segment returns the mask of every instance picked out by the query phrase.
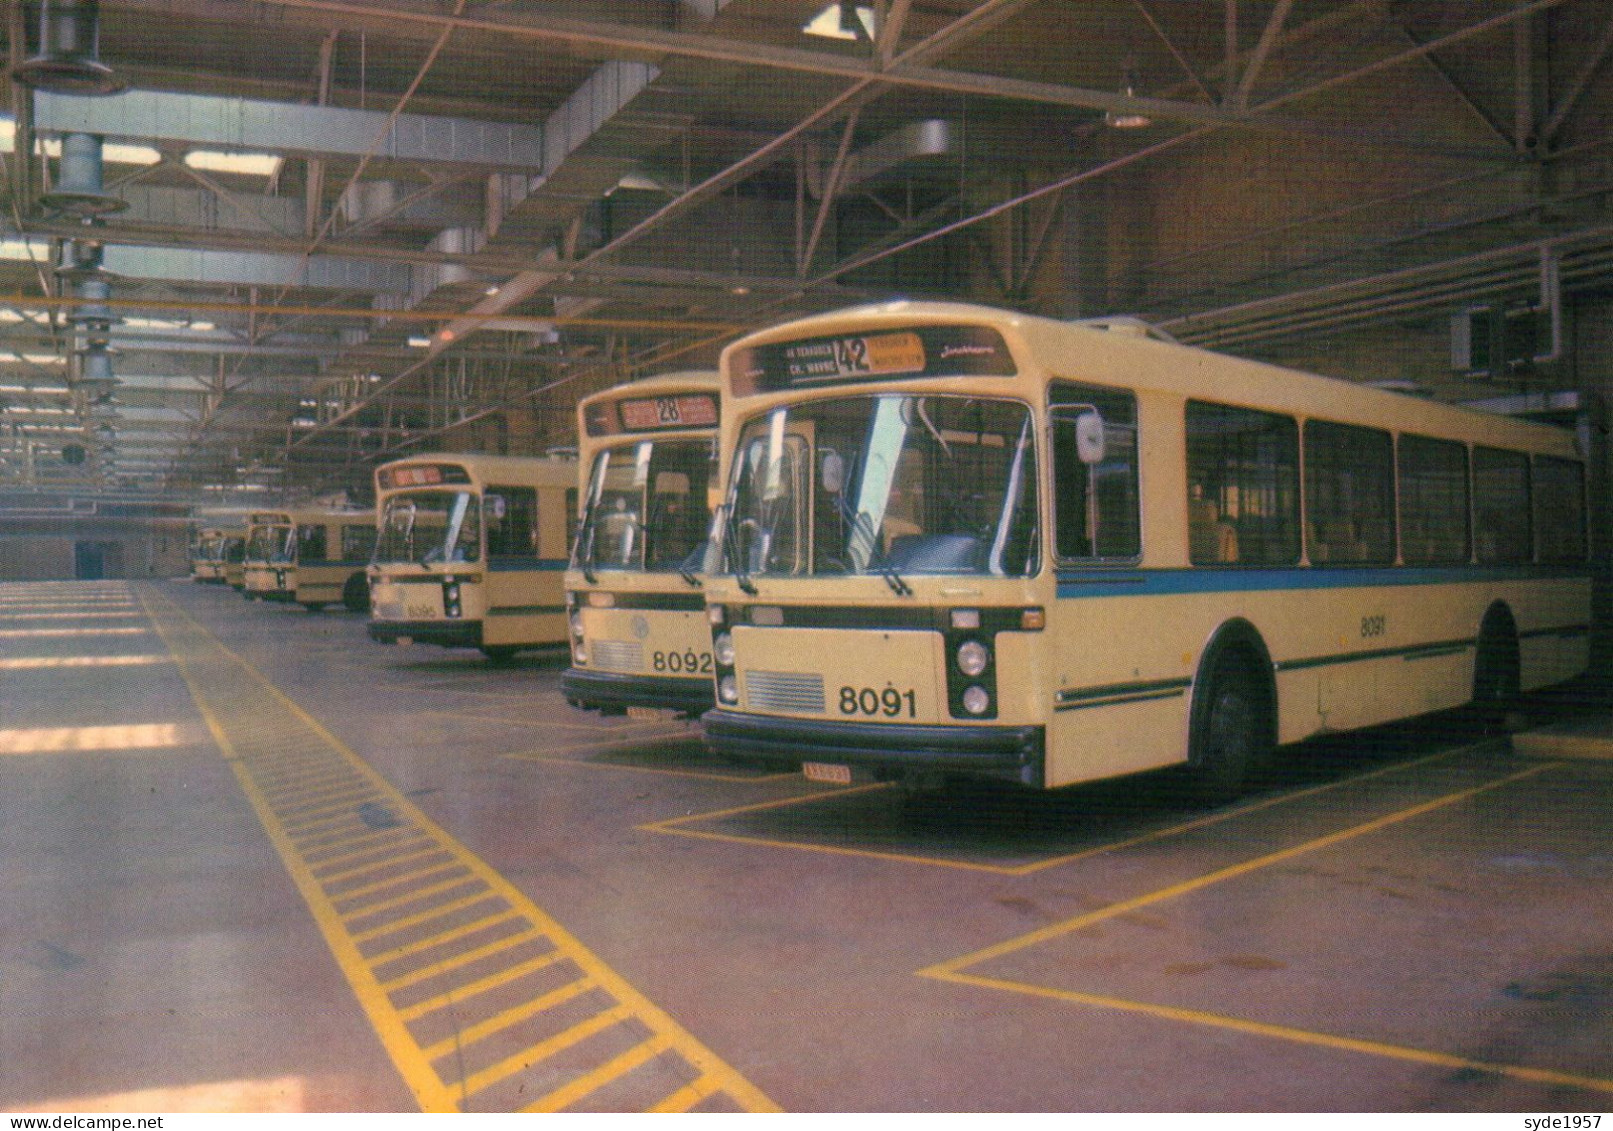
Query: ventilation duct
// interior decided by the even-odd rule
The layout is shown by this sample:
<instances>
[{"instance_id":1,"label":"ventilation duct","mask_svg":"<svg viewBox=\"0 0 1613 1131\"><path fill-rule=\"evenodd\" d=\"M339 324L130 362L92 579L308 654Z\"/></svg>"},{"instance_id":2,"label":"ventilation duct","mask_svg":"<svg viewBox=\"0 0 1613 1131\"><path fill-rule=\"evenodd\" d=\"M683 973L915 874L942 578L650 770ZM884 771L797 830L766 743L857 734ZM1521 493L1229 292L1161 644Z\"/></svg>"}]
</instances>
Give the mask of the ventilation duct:
<instances>
[{"instance_id":1,"label":"ventilation duct","mask_svg":"<svg viewBox=\"0 0 1613 1131\"><path fill-rule=\"evenodd\" d=\"M14 67L11 73L13 80L40 90L83 95L109 95L124 89L125 83L98 58L98 0L41 0L38 41L39 53Z\"/></svg>"},{"instance_id":2,"label":"ventilation duct","mask_svg":"<svg viewBox=\"0 0 1613 1131\"><path fill-rule=\"evenodd\" d=\"M103 215L128 208L127 202L104 191L103 172L103 141L98 135L71 133L64 136L57 180L52 189L39 197L39 202L47 209L88 217Z\"/></svg>"}]
</instances>

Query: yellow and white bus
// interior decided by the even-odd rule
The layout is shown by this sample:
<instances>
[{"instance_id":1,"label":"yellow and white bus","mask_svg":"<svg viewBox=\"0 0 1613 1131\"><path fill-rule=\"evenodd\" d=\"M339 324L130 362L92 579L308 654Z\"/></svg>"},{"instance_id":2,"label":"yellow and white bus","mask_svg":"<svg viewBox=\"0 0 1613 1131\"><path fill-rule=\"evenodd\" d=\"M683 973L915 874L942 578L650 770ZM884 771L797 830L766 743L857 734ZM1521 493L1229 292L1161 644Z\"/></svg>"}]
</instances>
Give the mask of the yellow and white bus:
<instances>
[{"instance_id":1,"label":"yellow and white bus","mask_svg":"<svg viewBox=\"0 0 1613 1131\"><path fill-rule=\"evenodd\" d=\"M378 541L369 574L372 603L369 636L382 643L427 642L446 646L478 648L491 659L507 659L520 649L563 645L567 640L563 575L577 488L576 460L556 457L510 457L473 454L427 454L386 463L375 470Z\"/></svg>"},{"instance_id":2,"label":"yellow and white bus","mask_svg":"<svg viewBox=\"0 0 1613 1131\"><path fill-rule=\"evenodd\" d=\"M224 584L232 582L232 574L236 583L242 582L242 564L244 557L246 528L244 524L236 526L211 525L202 527L197 531L191 550L191 576L195 582L210 584Z\"/></svg>"},{"instance_id":3,"label":"yellow and white bus","mask_svg":"<svg viewBox=\"0 0 1613 1131\"><path fill-rule=\"evenodd\" d=\"M364 611L368 601L365 570L375 543L374 513L367 510L296 507L273 511L253 512L249 519L243 562L243 594L248 598L298 603L313 611L338 601L351 611Z\"/></svg>"},{"instance_id":4,"label":"yellow and white bus","mask_svg":"<svg viewBox=\"0 0 1613 1131\"><path fill-rule=\"evenodd\" d=\"M1584 465L1571 432L1183 347L1130 320L1077 325L963 305L895 302L815 317L754 333L724 350L723 457L732 464L720 528L723 557L706 581L720 703L704 717L708 745L720 752L799 763L817 780L850 781L854 770L911 782L970 774L1046 788L1186 763L1208 796L1233 796L1282 743L1480 701L1491 703L1575 676L1587 666L1590 608Z\"/></svg>"},{"instance_id":5,"label":"yellow and white bus","mask_svg":"<svg viewBox=\"0 0 1613 1131\"><path fill-rule=\"evenodd\" d=\"M661 375L594 394L578 404L578 427L584 509L565 582L573 666L562 677L562 692L572 705L609 714L669 711L695 717L713 706L711 638L706 623L702 581L714 496L718 488L717 432L720 398L717 374L709 371Z\"/></svg>"}]
</instances>

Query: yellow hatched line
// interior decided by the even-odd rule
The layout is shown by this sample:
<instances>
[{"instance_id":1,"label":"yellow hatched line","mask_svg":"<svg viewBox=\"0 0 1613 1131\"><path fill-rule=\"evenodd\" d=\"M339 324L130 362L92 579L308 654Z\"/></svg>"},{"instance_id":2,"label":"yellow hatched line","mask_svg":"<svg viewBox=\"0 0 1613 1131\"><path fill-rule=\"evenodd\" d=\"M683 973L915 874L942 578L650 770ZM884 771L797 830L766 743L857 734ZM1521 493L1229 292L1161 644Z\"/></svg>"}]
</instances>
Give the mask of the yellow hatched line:
<instances>
[{"instance_id":1,"label":"yellow hatched line","mask_svg":"<svg viewBox=\"0 0 1613 1131\"><path fill-rule=\"evenodd\" d=\"M311 865L317 878L325 885L352 878L405 857L388 857L388 852L409 853L434 845L432 841L415 830L410 830L413 838L400 838L399 842L371 848L365 851ZM337 865L333 870L327 870L332 864Z\"/></svg>"},{"instance_id":2,"label":"yellow hatched line","mask_svg":"<svg viewBox=\"0 0 1613 1131\"><path fill-rule=\"evenodd\" d=\"M597 987L589 980L585 978L567 984L522 1005L502 1012L442 1039L425 1050L428 1057L435 1059L456 1047L468 1045L571 1000Z\"/></svg>"},{"instance_id":3,"label":"yellow hatched line","mask_svg":"<svg viewBox=\"0 0 1613 1131\"><path fill-rule=\"evenodd\" d=\"M332 898L343 899L430 873L433 866L424 866L426 861L440 860L446 863L449 857L443 849L427 840L423 848L411 850L392 859L369 863L334 875L322 875L318 878L327 888L356 880L368 874L387 869L401 869L408 865L409 870L395 871L366 885L353 887L331 892Z\"/></svg>"},{"instance_id":4,"label":"yellow hatched line","mask_svg":"<svg viewBox=\"0 0 1613 1131\"><path fill-rule=\"evenodd\" d=\"M443 830L243 658L230 651L178 606L155 590L139 587L146 614L171 653L197 707L382 1044L423 1111L458 1111L468 1096L624 1020L634 1019L684 1060L699 1078L711 1078L740 1109L778 1111L770 1099L611 969L522 892ZM404 1011L397 1008L360 945L497 898L556 946L544 965L566 960L614 1002L609 1008L572 1030L538 1044L463 1081L445 1080L410 1030ZM290 759L301 771L344 765L375 788L376 798L402 827L373 833L423 834L433 839L466 874L456 880L409 893L406 897L341 913L304 855L369 841L370 830L303 826L294 837L258 783L257 773L286 773L286 749L316 750L319 756ZM477 889L377 922L376 917L467 886ZM449 996L463 1002L485 983L512 978L501 972L455 990ZM523 962L515 968L529 974L534 963ZM349 921L364 921L363 930L350 928Z\"/></svg>"},{"instance_id":5,"label":"yellow hatched line","mask_svg":"<svg viewBox=\"0 0 1613 1131\"><path fill-rule=\"evenodd\" d=\"M368 960L376 967L388 965L457 938L464 938L498 924L514 921L525 922L515 911L506 908L466 923L453 925L435 933L369 956ZM541 931L529 927L518 936L524 938L541 937ZM388 989L396 989L401 979L394 979L386 983Z\"/></svg>"},{"instance_id":6,"label":"yellow hatched line","mask_svg":"<svg viewBox=\"0 0 1613 1131\"><path fill-rule=\"evenodd\" d=\"M465 1002L489 991L519 980L528 975L565 961L569 956L563 950L555 949L508 967L503 968L463 986L458 986L398 1010L399 1016L408 1021L418 1020L436 1011Z\"/></svg>"},{"instance_id":7,"label":"yellow hatched line","mask_svg":"<svg viewBox=\"0 0 1613 1131\"><path fill-rule=\"evenodd\" d=\"M601 1012L528 1049L513 1055L467 1077L461 1085L466 1096L477 1094L496 1083L530 1067L535 1063L573 1046L632 1017L632 1012L622 1005Z\"/></svg>"},{"instance_id":8,"label":"yellow hatched line","mask_svg":"<svg viewBox=\"0 0 1613 1131\"><path fill-rule=\"evenodd\" d=\"M396 897L371 903L364 903L356 907L335 908L336 901L350 899L349 892L331 898L333 907L343 920L367 919L390 910L413 903L422 898L460 888L469 882L476 882L479 878L471 870L461 867L458 875L424 887L402 893Z\"/></svg>"},{"instance_id":9,"label":"yellow hatched line","mask_svg":"<svg viewBox=\"0 0 1613 1131\"><path fill-rule=\"evenodd\" d=\"M544 937L541 931L531 927L441 960L429 963L417 969L384 981L384 987L392 993L470 965L489 957ZM402 949L406 952L389 958L376 956L371 959L372 964L378 967L396 962L437 945L484 931L497 924L519 919L512 914L479 921L466 929L447 932Z\"/></svg>"},{"instance_id":10,"label":"yellow hatched line","mask_svg":"<svg viewBox=\"0 0 1613 1131\"><path fill-rule=\"evenodd\" d=\"M663 1036L657 1035L624 1052L601 1067L576 1079L526 1107L521 1111L552 1113L562 1111L574 1103L666 1051L668 1042Z\"/></svg>"},{"instance_id":11,"label":"yellow hatched line","mask_svg":"<svg viewBox=\"0 0 1613 1131\"><path fill-rule=\"evenodd\" d=\"M462 864L454 861L451 854L439 847L430 855L448 857L444 862L403 872L359 886L328 893L333 901L344 904L349 901L379 894L404 884L417 884L429 877L442 877L424 888L413 887L403 895L408 899L463 882L470 874ZM363 918L389 906L397 906L396 900L387 899L377 903L360 903L356 906L342 907L343 918Z\"/></svg>"},{"instance_id":12,"label":"yellow hatched line","mask_svg":"<svg viewBox=\"0 0 1613 1131\"><path fill-rule=\"evenodd\" d=\"M329 863L374 850L386 844L390 838L404 839L420 831L402 826L375 829L366 829L300 846L307 861L317 867ZM342 850L332 855L315 857L315 853L322 853L332 849Z\"/></svg>"},{"instance_id":13,"label":"yellow hatched line","mask_svg":"<svg viewBox=\"0 0 1613 1131\"><path fill-rule=\"evenodd\" d=\"M495 893L479 891L474 893L427 908L398 920L390 921L353 934L354 941L361 944L392 934L396 934L434 919L451 915L479 903L492 901L497 897Z\"/></svg>"}]
</instances>

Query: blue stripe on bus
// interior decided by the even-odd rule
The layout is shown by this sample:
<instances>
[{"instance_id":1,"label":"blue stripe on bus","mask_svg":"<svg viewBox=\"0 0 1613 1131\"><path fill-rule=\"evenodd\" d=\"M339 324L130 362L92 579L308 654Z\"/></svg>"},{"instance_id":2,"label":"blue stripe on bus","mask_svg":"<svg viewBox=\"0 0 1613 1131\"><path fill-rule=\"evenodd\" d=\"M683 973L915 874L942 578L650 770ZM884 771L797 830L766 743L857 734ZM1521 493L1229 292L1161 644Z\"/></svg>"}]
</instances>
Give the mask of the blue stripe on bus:
<instances>
[{"instance_id":1,"label":"blue stripe on bus","mask_svg":"<svg viewBox=\"0 0 1613 1131\"><path fill-rule=\"evenodd\" d=\"M516 557L493 557L489 559L487 569L492 572L564 571L570 563L565 559L547 559Z\"/></svg>"},{"instance_id":2,"label":"blue stripe on bus","mask_svg":"<svg viewBox=\"0 0 1613 1131\"><path fill-rule=\"evenodd\" d=\"M1454 584L1463 583L1573 579L1590 579L1588 570L1568 567L1475 567L1174 569L1058 572L1057 597L1064 599L1153 596L1195 593L1215 593Z\"/></svg>"}]
</instances>

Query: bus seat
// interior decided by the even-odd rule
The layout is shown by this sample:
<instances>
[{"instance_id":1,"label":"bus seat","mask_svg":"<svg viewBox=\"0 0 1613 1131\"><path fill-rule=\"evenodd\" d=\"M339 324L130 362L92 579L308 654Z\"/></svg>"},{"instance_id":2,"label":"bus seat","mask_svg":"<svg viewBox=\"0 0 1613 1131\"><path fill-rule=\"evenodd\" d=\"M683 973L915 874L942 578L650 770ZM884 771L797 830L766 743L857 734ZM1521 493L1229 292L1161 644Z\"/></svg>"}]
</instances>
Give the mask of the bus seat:
<instances>
[{"instance_id":1,"label":"bus seat","mask_svg":"<svg viewBox=\"0 0 1613 1131\"><path fill-rule=\"evenodd\" d=\"M1236 562L1239 556L1237 531L1233 525L1221 518L1218 508L1209 500L1195 499L1190 503L1190 522L1189 526L1190 560L1197 562Z\"/></svg>"}]
</instances>

